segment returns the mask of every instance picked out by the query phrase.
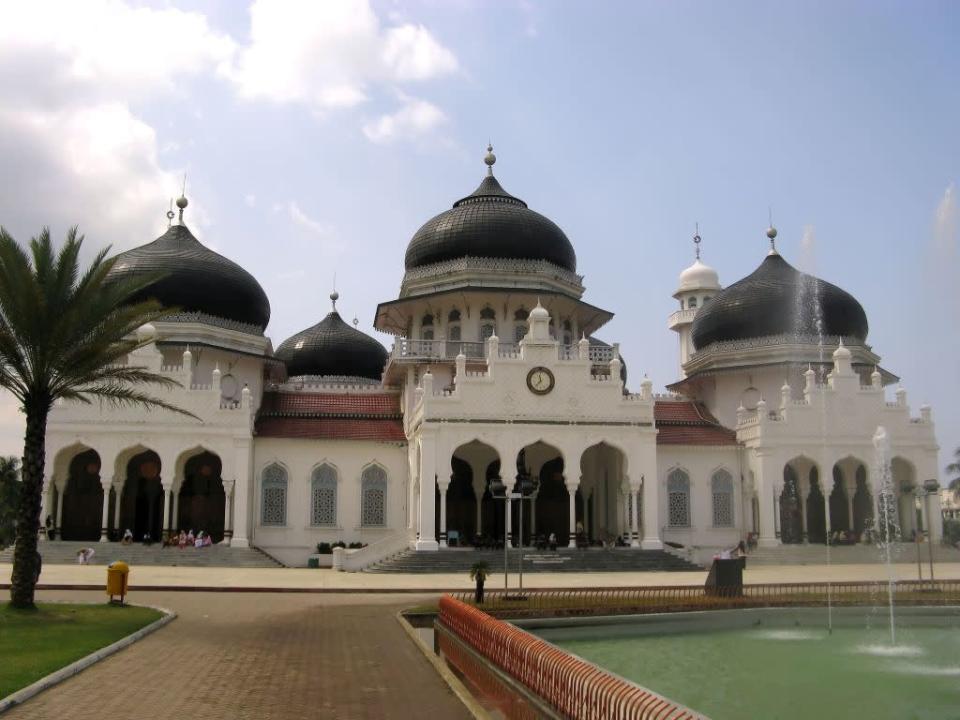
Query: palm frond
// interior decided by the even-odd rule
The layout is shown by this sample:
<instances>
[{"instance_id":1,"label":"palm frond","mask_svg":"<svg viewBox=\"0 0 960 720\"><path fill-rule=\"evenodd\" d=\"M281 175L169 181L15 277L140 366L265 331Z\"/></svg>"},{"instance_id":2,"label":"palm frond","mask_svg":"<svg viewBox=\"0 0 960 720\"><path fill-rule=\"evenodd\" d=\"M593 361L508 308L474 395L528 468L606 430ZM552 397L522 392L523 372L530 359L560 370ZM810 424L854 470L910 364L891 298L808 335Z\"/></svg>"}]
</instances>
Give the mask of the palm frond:
<instances>
[{"instance_id":1,"label":"palm frond","mask_svg":"<svg viewBox=\"0 0 960 720\"><path fill-rule=\"evenodd\" d=\"M79 387L72 391L76 395L102 399L114 406L120 407L138 406L147 409L162 409L194 419L201 420L195 414L137 389L127 384L104 382Z\"/></svg>"}]
</instances>

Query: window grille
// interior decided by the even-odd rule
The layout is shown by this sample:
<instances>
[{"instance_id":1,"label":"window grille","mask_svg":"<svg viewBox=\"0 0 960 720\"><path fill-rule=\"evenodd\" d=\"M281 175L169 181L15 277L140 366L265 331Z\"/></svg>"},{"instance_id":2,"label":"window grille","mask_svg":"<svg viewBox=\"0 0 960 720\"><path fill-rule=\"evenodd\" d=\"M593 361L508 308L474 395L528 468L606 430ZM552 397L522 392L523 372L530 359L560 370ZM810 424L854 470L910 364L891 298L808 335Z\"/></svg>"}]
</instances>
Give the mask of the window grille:
<instances>
[{"instance_id":1,"label":"window grille","mask_svg":"<svg viewBox=\"0 0 960 720\"><path fill-rule=\"evenodd\" d=\"M261 524L265 526L284 526L286 522L287 488L287 473L280 465L272 464L263 471L262 482Z\"/></svg>"},{"instance_id":2,"label":"window grille","mask_svg":"<svg viewBox=\"0 0 960 720\"><path fill-rule=\"evenodd\" d=\"M690 484L689 477L686 472L677 468L668 475L668 524L672 527L690 527Z\"/></svg>"},{"instance_id":3,"label":"window grille","mask_svg":"<svg viewBox=\"0 0 960 720\"><path fill-rule=\"evenodd\" d=\"M387 478L386 473L381 467L374 465L363 470L361 481L361 525L367 527L386 526L386 506Z\"/></svg>"},{"instance_id":4,"label":"window grille","mask_svg":"<svg viewBox=\"0 0 960 720\"><path fill-rule=\"evenodd\" d=\"M311 526L335 526L337 517L336 503L337 499L337 477L336 472L331 466L324 464L314 470L311 485Z\"/></svg>"},{"instance_id":5,"label":"window grille","mask_svg":"<svg viewBox=\"0 0 960 720\"><path fill-rule=\"evenodd\" d=\"M713 527L734 527L733 494L733 479L728 471L721 469L713 474L711 481Z\"/></svg>"}]
</instances>

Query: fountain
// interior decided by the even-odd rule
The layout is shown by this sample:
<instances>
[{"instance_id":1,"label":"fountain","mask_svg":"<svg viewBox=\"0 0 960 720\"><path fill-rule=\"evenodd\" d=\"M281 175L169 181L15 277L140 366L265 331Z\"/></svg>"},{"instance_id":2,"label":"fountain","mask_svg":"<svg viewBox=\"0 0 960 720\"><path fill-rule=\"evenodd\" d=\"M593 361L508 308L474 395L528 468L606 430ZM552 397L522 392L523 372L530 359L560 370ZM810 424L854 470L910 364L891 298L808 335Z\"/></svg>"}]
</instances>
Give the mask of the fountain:
<instances>
[{"instance_id":1,"label":"fountain","mask_svg":"<svg viewBox=\"0 0 960 720\"><path fill-rule=\"evenodd\" d=\"M896 499L891 467L890 448L890 440L884 427L879 426L872 438L876 453L876 467L879 480L878 486L880 490L879 505L883 523L883 531L877 537L884 555L888 578L888 602L891 645L896 645L896 636L894 606L894 584L893 567L891 561L891 545L896 534Z\"/></svg>"}]
</instances>

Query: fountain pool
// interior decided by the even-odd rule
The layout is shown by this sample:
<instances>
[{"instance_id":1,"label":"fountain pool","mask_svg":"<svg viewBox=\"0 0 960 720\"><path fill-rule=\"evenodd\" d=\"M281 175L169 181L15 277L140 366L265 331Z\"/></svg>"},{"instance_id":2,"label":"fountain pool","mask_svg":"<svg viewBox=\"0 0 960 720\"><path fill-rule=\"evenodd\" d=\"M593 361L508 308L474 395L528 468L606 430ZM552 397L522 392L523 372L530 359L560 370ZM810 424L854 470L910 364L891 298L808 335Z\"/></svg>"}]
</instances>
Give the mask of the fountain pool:
<instances>
[{"instance_id":1,"label":"fountain pool","mask_svg":"<svg viewBox=\"0 0 960 720\"><path fill-rule=\"evenodd\" d=\"M863 716L876 720L943 720L960 716L960 607L898 608L898 643L892 646L885 612L861 608L835 608L833 634L824 627L822 609L811 608L720 611L604 618L525 621L517 624L567 651L704 714L714 720L840 718Z\"/></svg>"}]
</instances>

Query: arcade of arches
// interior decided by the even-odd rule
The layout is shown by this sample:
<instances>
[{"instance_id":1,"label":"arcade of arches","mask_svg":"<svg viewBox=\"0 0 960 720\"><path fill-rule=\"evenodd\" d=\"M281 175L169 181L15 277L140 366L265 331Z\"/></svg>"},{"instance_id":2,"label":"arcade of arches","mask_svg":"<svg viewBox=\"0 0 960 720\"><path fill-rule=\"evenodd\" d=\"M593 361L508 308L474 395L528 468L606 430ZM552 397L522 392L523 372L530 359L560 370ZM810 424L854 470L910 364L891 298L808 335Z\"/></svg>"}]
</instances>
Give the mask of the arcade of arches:
<instances>
[{"instance_id":1,"label":"arcade of arches","mask_svg":"<svg viewBox=\"0 0 960 720\"><path fill-rule=\"evenodd\" d=\"M828 536L836 543L861 543L877 530L876 518L880 515L874 489L869 483L866 463L854 457L843 458L832 466L828 484L823 481L818 465L806 457L798 456L784 465L782 485L777 493L776 521L780 540L783 544L826 543ZM918 527L920 513L914 510L914 497L912 492L915 482L913 467L900 457L892 459L893 491L897 501L894 513L897 517L891 520L891 532L903 538L909 538Z\"/></svg>"},{"instance_id":2,"label":"arcade of arches","mask_svg":"<svg viewBox=\"0 0 960 720\"><path fill-rule=\"evenodd\" d=\"M52 530L52 536L66 540L118 540L128 528L137 541L160 542L165 536L183 529L202 530L218 543L231 537L230 509L222 475L222 462L217 454L201 449L185 459L181 476L168 481L159 455L153 450L141 448L121 455L118 464L119 476L112 482L104 477L100 455L93 449L80 450L68 461L66 477L51 484L46 523Z\"/></svg>"},{"instance_id":3,"label":"arcade of arches","mask_svg":"<svg viewBox=\"0 0 960 720\"><path fill-rule=\"evenodd\" d=\"M570 481L563 456L557 448L543 442L529 444L507 463L503 462L494 448L478 440L457 447L451 459L449 479L437 479L435 525L441 547L467 544L502 545L504 541L515 544L546 546L552 539L560 546L614 542L617 537L636 542L640 520L631 521L628 509L638 505L630 500L631 492L623 473L625 463L621 451L602 442L589 448L581 455L577 480ZM524 500L512 499L504 506L503 496L497 497L490 490L495 479L505 484L508 492L518 493L521 481L532 489Z\"/></svg>"}]
</instances>

